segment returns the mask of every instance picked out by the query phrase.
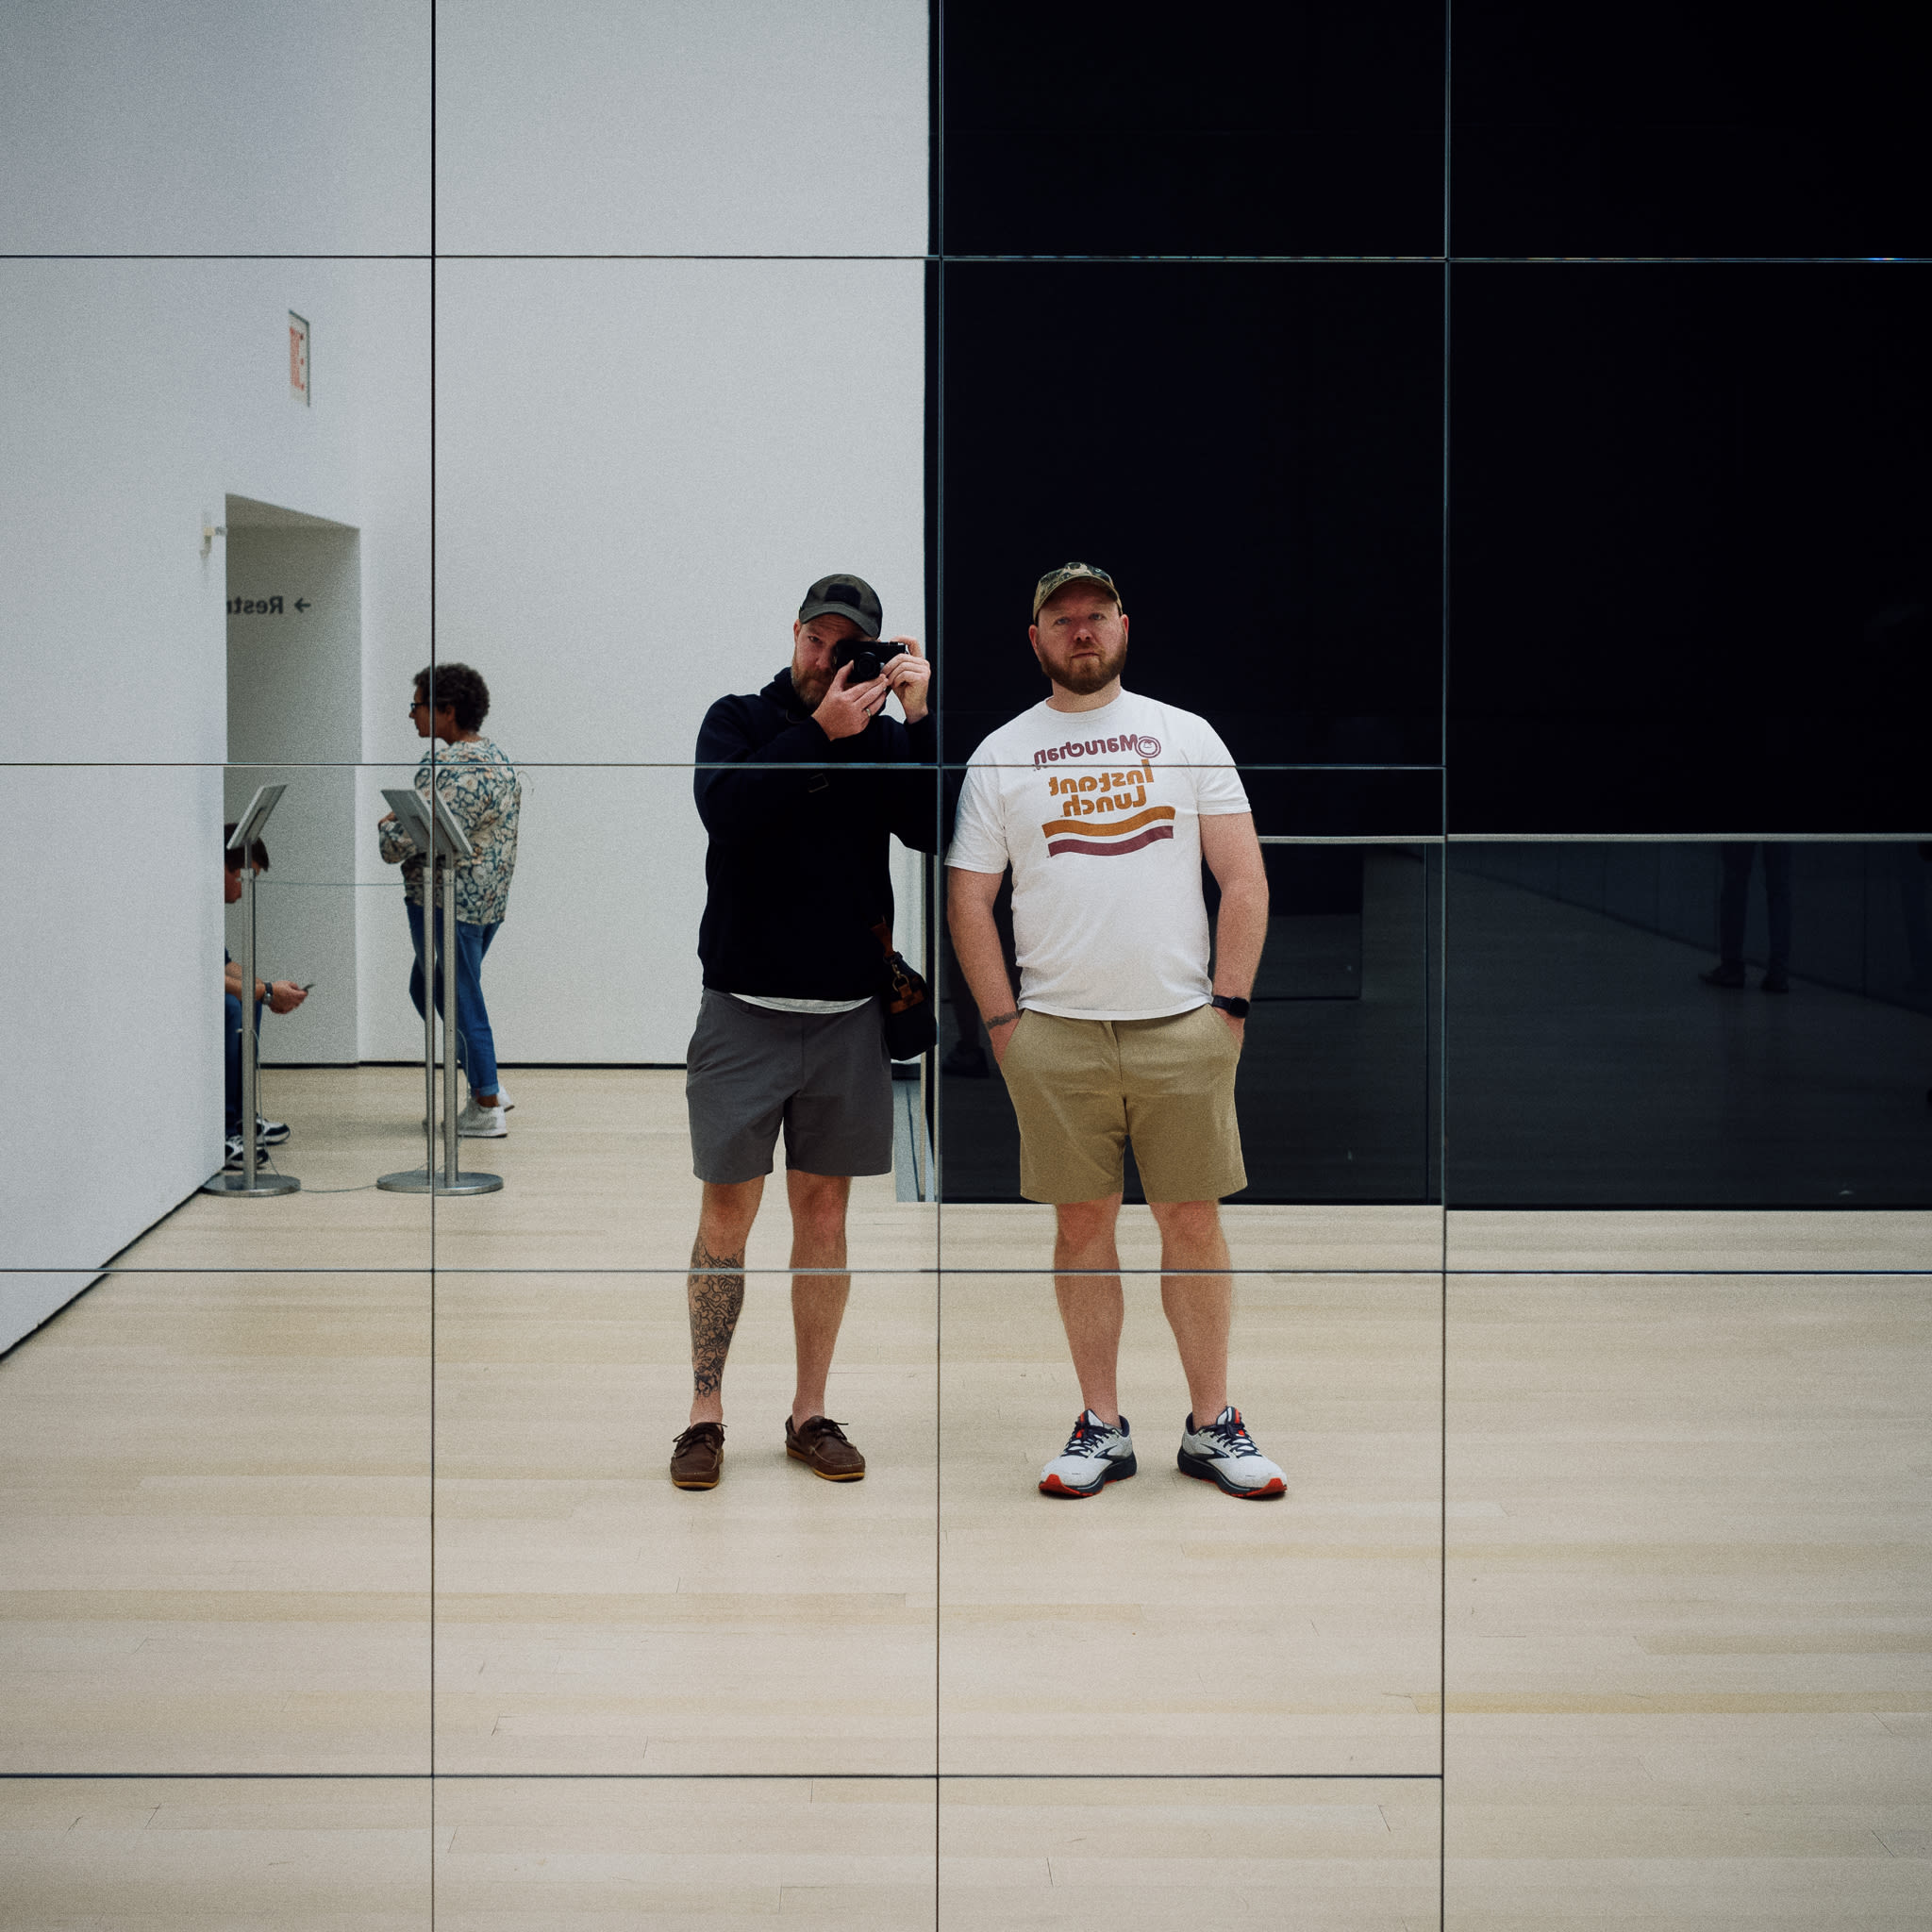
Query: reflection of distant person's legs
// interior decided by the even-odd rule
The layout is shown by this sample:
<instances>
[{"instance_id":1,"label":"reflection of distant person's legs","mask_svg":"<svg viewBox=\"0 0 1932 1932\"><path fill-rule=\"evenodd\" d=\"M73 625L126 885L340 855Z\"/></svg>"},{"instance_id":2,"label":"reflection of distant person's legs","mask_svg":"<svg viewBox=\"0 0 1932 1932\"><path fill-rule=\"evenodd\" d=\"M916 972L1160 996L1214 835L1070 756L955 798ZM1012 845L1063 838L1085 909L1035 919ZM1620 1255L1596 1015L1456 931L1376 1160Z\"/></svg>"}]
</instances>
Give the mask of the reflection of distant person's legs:
<instances>
[{"instance_id":1,"label":"reflection of distant person's legs","mask_svg":"<svg viewBox=\"0 0 1932 1932\"><path fill-rule=\"evenodd\" d=\"M1932 918L1928 918L1927 891L1927 862L1932 859L1932 843L1912 844L1900 841L1878 848L1897 879L1907 965L1905 990L1907 997L1921 1003L1932 994Z\"/></svg>"},{"instance_id":2,"label":"reflection of distant person's legs","mask_svg":"<svg viewBox=\"0 0 1932 1932\"><path fill-rule=\"evenodd\" d=\"M1706 984L1725 989L1740 989L1745 985L1744 953L1750 880L1757 845L1750 841L1727 841L1720 847L1722 873L1719 905L1720 964L1700 975ZM1789 991L1788 970L1792 928L1791 844L1782 841L1766 841L1763 845L1768 931L1768 955L1762 988L1771 993Z\"/></svg>"},{"instance_id":3,"label":"reflection of distant person's legs","mask_svg":"<svg viewBox=\"0 0 1932 1932\"><path fill-rule=\"evenodd\" d=\"M456 922L457 1056L469 1082L472 1099L459 1115L458 1131L463 1137L496 1138L507 1134L508 1101L491 1108L475 1103L499 1096L499 1081L492 1030L480 982L481 966L500 924L478 925ZM410 997L420 1016L425 1009L425 922L423 908L411 902L407 908L415 957L409 986ZM427 948L432 970L436 967L433 944ZM436 994L441 1005L440 974Z\"/></svg>"},{"instance_id":4,"label":"reflection of distant person's legs","mask_svg":"<svg viewBox=\"0 0 1932 1932\"><path fill-rule=\"evenodd\" d=\"M1792 934L1792 876L1793 846L1788 841L1767 841L1762 846L1768 922L1768 944L1766 969L1761 984L1764 991L1775 993L1789 991L1788 972Z\"/></svg>"}]
</instances>

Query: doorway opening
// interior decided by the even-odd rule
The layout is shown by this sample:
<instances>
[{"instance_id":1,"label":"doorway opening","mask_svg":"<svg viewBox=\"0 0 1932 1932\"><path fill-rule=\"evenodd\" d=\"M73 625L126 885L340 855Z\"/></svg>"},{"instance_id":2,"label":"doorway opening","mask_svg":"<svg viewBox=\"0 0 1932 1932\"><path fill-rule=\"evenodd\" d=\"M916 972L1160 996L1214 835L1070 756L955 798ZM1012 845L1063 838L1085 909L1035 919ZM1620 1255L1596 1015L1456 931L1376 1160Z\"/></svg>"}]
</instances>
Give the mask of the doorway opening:
<instances>
[{"instance_id":1,"label":"doorway opening","mask_svg":"<svg viewBox=\"0 0 1932 1932\"><path fill-rule=\"evenodd\" d=\"M225 817L236 820L258 785L282 782L288 789L266 831L271 864L258 882L257 939L258 975L313 982L316 991L301 1008L263 1024L260 1043L264 1065L354 1064L358 1058L356 785L361 751L361 670L359 532L352 526L232 493L226 497L227 767L225 777ZM230 930L228 949L240 957L239 932Z\"/></svg>"}]
</instances>

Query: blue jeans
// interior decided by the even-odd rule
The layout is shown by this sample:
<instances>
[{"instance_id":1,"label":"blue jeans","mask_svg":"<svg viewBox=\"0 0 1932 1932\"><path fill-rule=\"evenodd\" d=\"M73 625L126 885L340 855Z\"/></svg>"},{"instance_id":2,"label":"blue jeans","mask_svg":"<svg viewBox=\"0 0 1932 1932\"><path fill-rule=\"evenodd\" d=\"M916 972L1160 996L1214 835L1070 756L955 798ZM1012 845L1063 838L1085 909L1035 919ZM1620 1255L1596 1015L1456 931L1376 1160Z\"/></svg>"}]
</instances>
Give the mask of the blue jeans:
<instances>
[{"instance_id":1,"label":"blue jeans","mask_svg":"<svg viewBox=\"0 0 1932 1932\"><path fill-rule=\"evenodd\" d=\"M474 1095L492 1095L498 1091L498 1075L492 1031L480 983L480 967L501 923L480 925L456 922L457 1053ZM420 1016L425 1012L425 908L405 902L416 958L409 984L410 997ZM434 944L430 945L432 968L436 968ZM441 984L438 979L437 997L440 1010ZM440 938L440 915L436 928Z\"/></svg>"},{"instance_id":2,"label":"blue jeans","mask_svg":"<svg viewBox=\"0 0 1932 1932\"><path fill-rule=\"evenodd\" d=\"M232 1139L242 1132L243 1060L242 1002L240 996L230 993L225 995L225 1120L227 1135ZM258 1033L263 1003L255 1002L255 1021Z\"/></svg>"}]
</instances>

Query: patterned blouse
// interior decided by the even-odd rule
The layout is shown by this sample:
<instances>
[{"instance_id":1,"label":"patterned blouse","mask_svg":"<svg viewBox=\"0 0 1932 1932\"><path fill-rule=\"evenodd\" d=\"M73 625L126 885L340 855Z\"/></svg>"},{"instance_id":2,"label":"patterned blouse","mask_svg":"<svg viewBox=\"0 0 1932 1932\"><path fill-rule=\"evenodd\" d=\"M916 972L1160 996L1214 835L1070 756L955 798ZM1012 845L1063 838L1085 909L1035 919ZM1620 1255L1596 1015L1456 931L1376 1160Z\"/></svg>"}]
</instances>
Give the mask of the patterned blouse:
<instances>
[{"instance_id":1,"label":"patterned blouse","mask_svg":"<svg viewBox=\"0 0 1932 1932\"><path fill-rule=\"evenodd\" d=\"M513 764L491 741L481 738L433 748L439 793L475 848L474 858L456 866L457 919L463 924L491 925L504 920L516 855L521 783ZM391 820L378 825L380 856L387 864L402 863L408 903L423 905L425 862L399 824ZM415 775L414 788L427 796L431 772L431 754L425 752Z\"/></svg>"}]
</instances>

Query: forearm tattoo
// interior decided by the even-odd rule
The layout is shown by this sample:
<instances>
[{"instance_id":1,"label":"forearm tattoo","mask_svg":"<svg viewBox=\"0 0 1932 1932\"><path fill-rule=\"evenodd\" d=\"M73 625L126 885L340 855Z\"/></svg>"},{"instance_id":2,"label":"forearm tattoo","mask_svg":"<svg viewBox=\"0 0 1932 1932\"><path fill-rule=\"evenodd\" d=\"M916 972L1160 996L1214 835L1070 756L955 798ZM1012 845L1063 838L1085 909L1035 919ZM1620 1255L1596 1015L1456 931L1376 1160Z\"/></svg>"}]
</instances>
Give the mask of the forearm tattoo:
<instances>
[{"instance_id":1,"label":"forearm tattoo","mask_svg":"<svg viewBox=\"0 0 1932 1932\"><path fill-rule=\"evenodd\" d=\"M688 1302L691 1338L694 1391L700 1397L719 1392L724 1364L743 1303L743 1253L721 1256L708 1251L701 1238L693 1243L688 1285Z\"/></svg>"}]
</instances>

